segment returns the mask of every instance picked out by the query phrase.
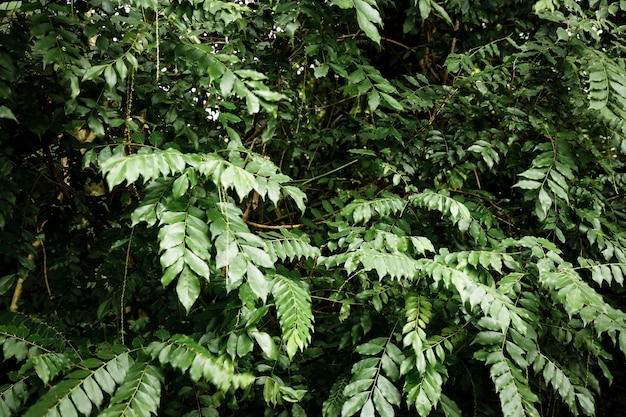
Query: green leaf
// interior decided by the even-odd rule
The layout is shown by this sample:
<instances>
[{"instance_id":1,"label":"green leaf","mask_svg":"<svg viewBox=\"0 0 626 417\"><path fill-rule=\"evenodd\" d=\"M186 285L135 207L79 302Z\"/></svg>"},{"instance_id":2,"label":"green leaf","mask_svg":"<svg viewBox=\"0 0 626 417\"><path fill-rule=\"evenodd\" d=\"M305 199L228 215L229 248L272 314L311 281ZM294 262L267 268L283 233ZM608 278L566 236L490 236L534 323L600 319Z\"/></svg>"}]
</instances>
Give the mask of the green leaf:
<instances>
[{"instance_id":1,"label":"green leaf","mask_svg":"<svg viewBox=\"0 0 626 417\"><path fill-rule=\"evenodd\" d=\"M91 414L92 408L92 402L83 390L79 387L72 391L70 396L77 410L82 414L88 416Z\"/></svg>"},{"instance_id":2,"label":"green leaf","mask_svg":"<svg viewBox=\"0 0 626 417\"><path fill-rule=\"evenodd\" d=\"M179 198L183 196L187 191L189 188L189 179L187 174L184 174L175 180L172 186L173 192L173 194L175 198Z\"/></svg>"},{"instance_id":3,"label":"green leaf","mask_svg":"<svg viewBox=\"0 0 626 417\"><path fill-rule=\"evenodd\" d=\"M436 11L450 26L454 25L451 18L450 17L446 10L435 1L431 1L432 6Z\"/></svg>"},{"instance_id":4,"label":"green leaf","mask_svg":"<svg viewBox=\"0 0 626 417\"><path fill-rule=\"evenodd\" d=\"M379 44L380 44L381 37L375 24L382 24L382 20L378 11L367 2L364 0L353 0L357 15L357 21L360 27L370 39Z\"/></svg>"},{"instance_id":5,"label":"green leaf","mask_svg":"<svg viewBox=\"0 0 626 417\"><path fill-rule=\"evenodd\" d=\"M277 102L278 101L286 100L287 98L284 94L272 91L264 90L253 90L253 93L257 96L267 101Z\"/></svg>"},{"instance_id":6,"label":"green leaf","mask_svg":"<svg viewBox=\"0 0 626 417\"><path fill-rule=\"evenodd\" d=\"M382 351L384 347L384 343L385 339L377 339L378 343L375 343L375 341L372 341L359 345L356 350L359 353L365 355L374 355Z\"/></svg>"},{"instance_id":7,"label":"green leaf","mask_svg":"<svg viewBox=\"0 0 626 417\"><path fill-rule=\"evenodd\" d=\"M264 302L266 301L269 290L270 284L263 273L252 263L248 262L247 265L247 281L255 295L259 298Z\"/></svg>"},{"instance_id":8,"label":"green leaf","mask_svg":"<svg viewBox=\"0 0 626 417\"><path fill-rule=\"evenodd\" d=\"M15 279L15 275L4 275L6 276L0 277L0 295L3 295L10 290L13 286L16 280Z\"/></svg>"},{"instance_id":9,"label":"green leaf","mask_svg":"<svg viewBox=\"0 0 626 417\"><path fill-rule=\"evenodd\" d=\"M101 75L108 66L109 65L97 65L89 68L84 71L82 80L85 81L92 80Z\"/></svg>"},{"instance_id":10,"label":"green leaf","mask_svg":"<svg viewBox=\"0 0 626 417\"><path fill-rule=\"evenodd\" d=\"M343 9L353 8L354 6L353 0L332 0L330 4L335 5Z\"/></svg>"},{"instance_id":11,"label":"green leaf","mask_svg":"<svg viewBox=\"0 0 626 417\"><path fill-rule=\"evenodd\" d=\"M243 277L246 273L248 269L248 263L243 254L239 252L231 261L229 265L228 272L227 281L226 285L228 290L231 290L239 287L243 281Z\"/></svg>"},{"instance_id":12,"label":"green leaf","mask_svg":"<svg viewBox=\"0 0 626 417\"><path fill-rule=\"evenodd\" d=\"M118 147L110 157L99 161L100 167L103 172L106 176L108 185L111 188L125 181L130 184L135 182L141 175L145 181L150 180L154 180L182 172L187 164L181 152L173 149L168 149L163 151L159 150L153 152L146 150L141 153L133 154L125 156L122 149ZM104 129L101 133L104 135ZM88 120L92 121L92 117ZM100 123L97 119L93 119ZM90 123L90 128L93 128Z\"/></svg>"},{"instance_id":13,"label":"green leaf","mask_svg":"<svg viewBox=\"0 0 626 417\"><path fill-rule=\"evenodd\" d=\"M148 416L156 413L160 404L161 384L163 377L161 372L158 368L143 361L136 361L128 372L122 384L117 390L111 399L109 407L99 414L100 417L118 417L129 415L144 415Z\"/></svg>"},{"instance_id":14,"label":"green leaf","mask_svg":"<svg viewBox=\"0 0 626 417\"><path fill-rule=\"evenodd\" d=\"M533 189L538 189L542 187L542 183L538 182L539 181L526 180L522 180L517 182L514 186L519 188L532 190Z\"/></svg>"},{"instance_id":15,"label":"green leaf","mask_svg":"<svg viewBox=\"0 0 626 417\"><path fill-rule=\"evenodd\" d=\"M92 115L91 115L88 120L88 125L92 132L99 138L103 138L105 134L104 126L100 120L96 117Z\"/></svg>"},{"instance_id":16,"label":"green leaf","mask_svg":"<svg viewBox=\"0 0 626 417\"><path fill-rule=\"evenodd\" d=\"M210 275L210 271L209 267L206 262L199 257L191 250L186 250L184 253L184 262L193 272L199 276L204 278L209 279Z\"/></svg>"},{"instance_id":17,"label":"green leaf","mask_svg":"<svg viewBox=\"0 0 626 417\"><path fill-rule=\"evenodd\" d=\"M266 250L243 244L241 246L242 250L254 264L268 268L274 268L274 261L270 255Z\"/></svg>"},{"instance_id":18,"label":"green leaf","mask_svg":"<svg viewBox=\"0 0 626 417\"><path fill-rule=\"evenodd\" d=\"M541 188L538 195L537 206L537 212L536 210L537 215L540 219L544 219L549 211L552 205L552 200L544 188Z\"/></svg>"},{"instance_id":19,"label":"green leaf","mask_svg":"<svg viewBox=\"0 0 626 417\"><path fill-rule=\"evenodd\" d=\"M581 407L587 415L595 415L595 405L593 401L593 397L590 395L583 393L577 393L576 396L577 400Z\"/></svg>"},{"instance_id":20,"label":"green leaf","mask_svg":"<svg viewBox=\"0 0 626 417\"><path fill-rule=\"evenodd\" d=\"M431 12L432 8L432 0L419 0L419 7L420 15L423 23L427 18L428 18Z\"/></svg>"},{"instance_id":21,"label":"green leaf","mask_svg":"<svg viewBox=\"0 0 626 417\"><path fill-rule=\"evenodd\" d=\"M400 407L401 395L398 389L383 375L379 375L376 382L376 388L389 403Z\"/></svg>"},{"instance_id":22,"label":"green leaf","mask_svg":"<svg viewBox=\"0 0 626 417\"><path fill-rule=\"evenodd\" d=\"M232 91L235 79L234 73L227 69L222 75L220 82L220 93L225 97L229 97Z\"/></svg>"},{"instance_id":23,"label":"green leaf","mask_svg":"<svg viewBox=\"0 0 626 417\"><path fill-rule=\"evenodd\" d=\"M320 78L325 77L328 73L330 66L327 64L322 64L321 66L317 66L314 70L314 74L315 78ZM352 7L352 0L347 0L351 5Z\"/></svg>"},{"instance_id":24,"label":"green leaf","mask_svg":"<svg viewBox=\"0 0 626 417\"><path fill-rule=\"evenodd\" d=\"M355 414L360 410L361 410L368 399L370 393L366 392L362 392L352 397L346 401L342 407L341 414L342 417L349 417Z\"/></svg>"},{"instance_id":25,"label":"green leaf","mask_svg":"<svg viewBox=\"0 0 626 417\"><path fill-rule=\"evenodd\" d=\"M0 118L9 119L19 123L12 110L7 107L2 105L1 107L0 105Z\"/></svg>"},{"instance_id":26,"label":"green leaf","mask_svg":"<svg viewBox=\"0 0 626 417\"><path fill-rule=\"evenodd\" d=\"M401 212L406 208L406 201L398 196L394 195L388 195L390 196L368 200L358 199L347 205L341 210L342 214L346 216L351 216L355 223L367 223L375 216L387 216Z\"/></svg>"},{"instance_id":27,"label":"green leaf","mask_svg":"<svg viewBox=\"0 0 626 417\"><path fill-rule=\"evenodd\" d=\"M104 77L107 84L111 89L115 88L117 81L117 76L115 71L112 65L110 65L105 68L104 73Z\"/></svg>"},{"instance_id":28,"label":"green leaf","mask_svg":"<svg viewBox=\"0 0 626 417\"><path fill-rule=\"evenodd\" d=\"M127 77L128 69L126 65L123 60L124 59L118 59L115 63L115 68L117 72L119 75L120 80L124 81ZM105 75L105 80L106 78L106 73Z\"/></svg>"},{"instance_id":29,"label":"green leaf","mask_svg":"<svg viewBox=\"0 0 626 417\"><path fill-rule=\"evenodd\" d=\"M371 399L368 399L361 409L360 417L375 417L375 410L374 405Z\"/></svg>"},{"instance_id":30,"label":"green leaf","mask_svg":"<svg viewBox=\"0 0 626 417\"><path fill-rule=\"evenodd\" d=\"M238 357L243 357L252 351L254 346L252 340L245 333L239 335L237 339L237 343L236 352Z\"/></svg>"},{"instance_id":31,"label":"green leaf","mask_svg":"<svg viewBox=\"0 0 626 417\"><path fill-rule=\"evenodd\" d=\"M501 345L504 339L504 335L500 332L490 331L482 331L477 334L472 343L484 345Z\"/></svg>"},{"instance_id":32,"label":"green leaf","mask_svg":"<svg viewBox=\"0 0 626 417\"><path fill-rule=\"evenodd\" d=\"M198 278L189 268L185 266L180 274L177 282L176 291L179 300L187 312L188 313L198 297L200 293L200 283Z\"/></svg>"},{"instance_id":33,"label":"green leaf","mask_svg":"<svg viewBox=\"0 0 626 417\"><path fill-rule=\"evenodd\" d=\"M48 384L49 381L54 378L62 372L70 368L70 358L66 355L53 352L51 352L31 357L26 366L31 362L38 376L44 384Z\"/></svg>"},{"instance_id":34,"label":"green leaf","mask_svg":"<svg viewBox=\"0 0 626 417\"><path fill-rule=\"evenodd\" d=\"M442 394L440 400L441 409L446 417L462 417L461 411L457 404L452 400L444 394Z\"/></svg>"},{"instance_id":35,"label":"green leaf","mask_svg":"<svg viewBox=\"0 0 626 417\"><path fill-rule=\"evenodd\" d=\"M0 390L0 414L9 416L14 414L28 398L28 387L23 379L12 383L4 385Z\"/></svg>"},{"instance_id":36,"label":"green leaf","mask_svg":"<svg viewBox=\"0 0 626 417\"><path fill-rule=\"evenodd\" d=\"M259 81L267 79L266 75L257 71L248 69L240 69L235 71L235 72L238 76L256 81Z\"/></svg>"},{"instance_id":37,"label":"green leaf","mask_svg":"<svg viewBox=\"0 0 626 417\"><path fill-rule=\"evenodd\" d=\"M118 383L122 383L133 362L126 351L114 356L106 362L100 362L100 366L96 366L99 361L85 361L85 363L96 368L87 370L76 371L70 374L55 384L31 407L25 412L24 417L44 416L78 416L78 413L89 415L94 407L100 407L104 398L103 393L112 394ZM116 375L115 380L110 372Z\"/></svg>"},{"instance_id":38,"label":"green leaf","mask_svg":"<svg viewBox=\"0 0 626 417\"><path fill-rule=\"evenodd\" d=\"M501 351L496 351L489 354L486 361L491 367L490 371L490 375L500 398L501 406L504 416L509 417L530 415L538 417L539 414L532 403L539 401L529 388L525 387L526 381L523 379L521 371L505 358Z\"/></svg>"},{"instance_id":39,"label":"green leaf","mask_svg":"<svg viewBox=\"0 0 626 417\"><path fill-rule=\"evenodd\" d=\"M267 333L258 331L257 330L253 330L248 332L249 336L253 337L256 342L267 357L272 360L279 360L279 351L271 336Z\"/></svg>"},{"instance_id":40,"label":"green leaf","mask_svg":"<svg viewBox=\"0 0 626 417\"><path fill-rule=\"evenodd\" d=\"M392 108L396 110L401 111L404 109L403 105L394 98L388 94L386 93L380 93L380 95L387 104Z\"/></svg>"},{"instance_id":41,"label":"green leaf","mask_svg":"<svg viewBox=\"0 0 626 417\"><path fill-rule=\"evenodd\" d=\"M294 186L283 186L283 192L293 199L301 213L304 214L306 207L304 200L306 199L306 195L303 191L298 188Z\"/></svg>"},{"instance_id":42,"label":"green leaf","mask_svg":"<svg viewBox=\"0 0 626 417\"><path fill-rule=\"evenodd\" d=\"M257 185L254 175L241 168L231 165L225 169L220 177L220 183L225 189L234 188L239 198L242 199L252 191Z\"/></svg>"},{"instance_id":43,"label":"green leaf","mask_svg":"<svg viewBox=\"0 0 626 417\"><path fill-rule=\"evenodd\" d=\"M245 96L246 98L246 106L248 109L248 114L253 114L258 113L260 109L260 105L258 97L254 95L251 91L247 91Z\"/></svg>"},{"instance_id":44,"label":"green leaf","mask_svg":"<svg viewBox=\"0 0 626 417\"><path fill-rule=\"evenodd\" d=\"M381 415L393 417L395 415L395 411L391 404L388 402L377 387L374 391L373 398L374 404L379 414Z\"/></svg>"},{"instance_id":45,"label":"green leaf","mask_svg":"<svg viewBox=\"0 0 626 417\"><path fill-rule=\"evenodd\" d=\"M233 364L223 357L217 358L211 352L188 336L178 334L172 336L169 340L161 342L153 342L146 348L146 352L154 359L158 358L161 363L171 363L174 358L174 352L179 352L178 355L182 355L187 357L191 360L179 360L180 368L177 368L182 372L189 373L190 378L196 382L201 378L205 378L218 389L225 392L232 388L245 388L249 386L254 382L254 378L251 374L235 372Z\"/></svg>"},{"instance_id":46,"label":"green leaf","mask_svg":"<svg viewBox=\"0 0 626 417\"><path fill-rule=\"evenodd\" d=\"M293 357L298 349L303 350L307 346L311 339L311 334L313 330L313 316L311 308L311 299L308 290L304 284L280 275L274 275L274 284L271 291L274 297L277 313L283 335L283 339L289 358Z\"/></svg>"}]
</instances>

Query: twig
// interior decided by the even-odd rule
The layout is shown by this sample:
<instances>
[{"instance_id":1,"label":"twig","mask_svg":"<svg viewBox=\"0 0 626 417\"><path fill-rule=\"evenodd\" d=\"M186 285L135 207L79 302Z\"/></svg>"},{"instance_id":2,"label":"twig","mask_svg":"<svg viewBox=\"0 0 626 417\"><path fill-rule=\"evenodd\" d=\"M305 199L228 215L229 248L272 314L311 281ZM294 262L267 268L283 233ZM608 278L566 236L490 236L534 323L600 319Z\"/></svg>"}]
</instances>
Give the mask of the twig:
<instances>
[{"instance_id":1,"label":"twig","mask_svg":"<svg viewBox=\"0 0 626 417\"><path fill-rule=\"evenodd\" d=\"M44 280L48 293L50 299L54 298L53 297L51 290L50 284L49 283L47 267L47 254L44 243L42 240L38 240L33 243L34 248L41 246L42 250L43 258L43 268Z\"/></svg>"},{"instance_id":2,"label":"twig","mask_svg":"<svg viewBox=\"0 0 626 417\"><path fill-rule=\"evenodd\" d=\"M131 254L130 253L133 236L135 228L132 226L127 248L125 262L123 279L123 283L120 298L120 332L121 344L124 344L124 309L125 307L124 302L125 292L127 284L128 272L128 268L131 258Z\"/></svg>"},{"instance_id":3,"label":"twig","mask_svg":"<svg viewBox=\"0 0 626 417\"><path fill-rule=\"evenodd\" d=\"M381 39L385 41L399 46L407 50L414 50L417 48L413 47L410 47L396 40L385 37L381 37Z\"/></svg>"},{"instance_id":4,"label":"twig","mask_svg":"<svg viewBox=\"0 0 626 417\"><path fill-rule=\"evenodd\" d=\"M10 311L16 313L17 313L18 309L18 302L21 296L23 288L23 283L26 279L19 277L21 278L18 278L17 282L12 299L10 307Z\"/></svg>"},{"instance_id":5,"label":"twig","mask_svg":"<svg viewBox=\"0 0 626 417\"><path fill-rule=\"evenodd\" d=\"M311 178L303 180L298 180L304 185L310 182L315 180L326 176L343 169L357 162L358 160L356 159L354 160L349 162L341 166L327 172ZM297 182L299 181L295 181L293 182Z\"/></svg>"},{"instance_id":6,"label":"twig","mask_svg":"<svg viewBox=\"0 0 626 417\"><path fill-rule=\"evenodd\" d=\"M306 226L303 224L298 224L276 225L268 225L257 223L247 220L245 220L245 223L249 225L260 229L275 230L279 230L283 228L288 229L295 229L300 228Z\"/></svg>"}]
</instances>

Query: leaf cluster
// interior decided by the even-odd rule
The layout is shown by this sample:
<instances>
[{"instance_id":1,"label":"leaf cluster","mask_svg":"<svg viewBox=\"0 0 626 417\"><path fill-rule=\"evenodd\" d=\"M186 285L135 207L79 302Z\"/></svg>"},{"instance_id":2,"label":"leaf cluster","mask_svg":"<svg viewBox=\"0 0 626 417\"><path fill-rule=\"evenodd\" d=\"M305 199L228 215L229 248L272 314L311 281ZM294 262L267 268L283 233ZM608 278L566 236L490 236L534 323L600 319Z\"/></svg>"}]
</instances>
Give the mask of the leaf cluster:
<instances>
[{"instance_id":1,"label":"leaf cluster","mask_svg":"<svg viewBox=\"0 0 626 417\"><path fill-rule=\"evenodd\" d=\"M624 1L587 2L544 0L532 2L462 1L314 0L249 2L132 0L126 4L103 0L59 4L24 0L0 5L0 295L11 311L0 314L0 416L224 416L237 415L350 417L355 416L503 415L509 417L551 415L608 415L625 405L614 392L626 379L621 363L626 351L626 315L623 285L626 272L625 155Z\"/></svg>"}]
</instances>

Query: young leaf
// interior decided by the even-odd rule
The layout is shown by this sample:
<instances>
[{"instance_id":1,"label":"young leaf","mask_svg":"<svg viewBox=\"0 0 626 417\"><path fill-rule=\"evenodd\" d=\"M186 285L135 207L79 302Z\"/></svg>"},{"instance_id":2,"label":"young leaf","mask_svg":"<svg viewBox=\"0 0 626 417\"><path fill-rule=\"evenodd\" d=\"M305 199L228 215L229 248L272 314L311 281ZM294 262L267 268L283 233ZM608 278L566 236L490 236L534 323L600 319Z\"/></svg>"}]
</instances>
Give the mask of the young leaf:
<instances>
[{"instance_id":1,"label":"young leaf","mask_svg":"<svg viewBox=\"0 0 626 417\"><path fill-rule=\"evenodd\" d=\"M272 294L274 298L279 321L283 335L283 339L289 358L293 358L298 349L303 350L307 346L311 339L311 334L313 330L313 315L311 309L311 300L309 292L304 283L296 281L280 275L275 275L272 290Z\"/></svg>"}]
</instances>

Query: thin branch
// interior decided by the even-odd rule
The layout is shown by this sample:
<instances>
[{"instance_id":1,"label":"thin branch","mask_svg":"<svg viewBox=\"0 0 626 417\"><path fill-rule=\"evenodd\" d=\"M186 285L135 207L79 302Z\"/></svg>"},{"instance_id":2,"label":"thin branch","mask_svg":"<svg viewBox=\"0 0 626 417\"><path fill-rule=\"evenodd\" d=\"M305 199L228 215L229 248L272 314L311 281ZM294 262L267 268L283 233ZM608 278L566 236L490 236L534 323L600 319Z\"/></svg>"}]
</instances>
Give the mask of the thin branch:
<instances>
[{"instance_id":1,"label":"thin branch","mask_svg":"<svg viewBox=\"0 0 626 417\"><path fill-rule=\"evenodd\" d=\"M357 162L359 160L355 159L341 166L327 172L314 177L310 178L304 180L294 181L295 182L299 182L301 181L302 185L304 185L308 183L318 179L326 176L343 169Z\"/></svg>"},{"instance_id":2,"label":"thin branch","mask_svg":"<svg viewBox=\"0 0 626 417\"><path fill-rule=\"evenodd\" d=\"M267 225L253 222L249 220L245 220L245 223L256 228L270 230L291 229L295 229L300 228L306 226L303 224L297 224L275 225Z\"/></svg>"},{"instance_id":3,"label":"thin branch","mask_svg":"<svg viewBox=\"0 0 626 417\"><path fill-rule=\"evenodd\" d=\"M124 310L125 306L124 300L127 283L128 275L128 267L131 260L131 255L130 251L135 228L134 225L131 229L131 231L127 248L126 253L123 280L120 298L120 332L121 344L123 345L125 341L124 338Z\"/></svg>"}]
</instances>

